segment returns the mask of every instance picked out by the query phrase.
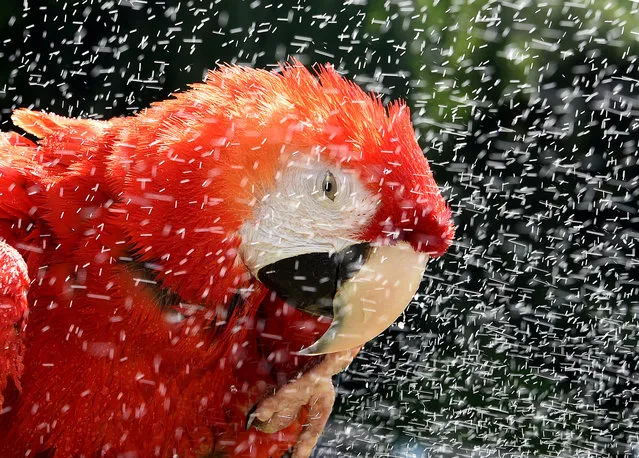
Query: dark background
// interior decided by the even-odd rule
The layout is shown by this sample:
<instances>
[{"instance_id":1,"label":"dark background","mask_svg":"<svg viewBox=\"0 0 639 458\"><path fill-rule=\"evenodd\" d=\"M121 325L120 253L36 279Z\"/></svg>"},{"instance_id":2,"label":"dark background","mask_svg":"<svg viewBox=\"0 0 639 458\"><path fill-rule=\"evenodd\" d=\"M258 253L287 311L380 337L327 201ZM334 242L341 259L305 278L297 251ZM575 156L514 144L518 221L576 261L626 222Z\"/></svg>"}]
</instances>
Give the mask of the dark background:
<instances>
[{"instance_id":1,"label":"dark background","mask_svg":"<svg viewBox=\"0 0 639 458\"><path fill-rule=\"evenodd\" d=\"M456 243L445 257L432 263L417 300L391 329L368 346L348 371L339 377L339 394L333 417L316 456L490 456L630 456L639 437L639 226L637 144L639 130L639 4L628 0L520 2L471 0L411 1L168 0L164 1L104 0L4 0L0 5L0 117L2 130L11 130L10 113L16 107L33 107L65 115L102 118L131 114L202 78L206 71L222 61L269 68L294 55L307 64L330 62L365 88L381 93L387 101L401 96L409 101L420 142L455 213Z\"/></svg>"}]
</instances>

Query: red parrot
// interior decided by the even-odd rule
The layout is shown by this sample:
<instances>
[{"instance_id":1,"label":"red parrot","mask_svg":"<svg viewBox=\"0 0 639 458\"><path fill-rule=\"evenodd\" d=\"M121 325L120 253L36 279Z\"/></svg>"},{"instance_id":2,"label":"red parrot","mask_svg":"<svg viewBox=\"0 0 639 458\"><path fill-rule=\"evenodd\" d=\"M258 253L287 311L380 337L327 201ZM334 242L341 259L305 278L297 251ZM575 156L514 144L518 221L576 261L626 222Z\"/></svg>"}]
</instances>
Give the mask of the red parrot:
<instances>
[{"instance_id":1,"label":"red parrot","mask_svg":"<svg viewBox=\"0 0 639 458\"><path fill-rule=\"evenodd\" d=\"M346 366L361 346L391 324L411 299L418 286L428 257L443 255L454 234L449 211L415 138L407 106L397 102L387 107L326 65L314 74L295 61L273 72L229 65L208 73L207 80L134 116L101 121L69 118L26 110L15 111L12 121L37 140L37 144L15 133L0 133L0 456L136 456L140 457L281 456L291 448L298 457L309 456L331 411L334 395L330 377Z\"/></svg>"}]
</instances>

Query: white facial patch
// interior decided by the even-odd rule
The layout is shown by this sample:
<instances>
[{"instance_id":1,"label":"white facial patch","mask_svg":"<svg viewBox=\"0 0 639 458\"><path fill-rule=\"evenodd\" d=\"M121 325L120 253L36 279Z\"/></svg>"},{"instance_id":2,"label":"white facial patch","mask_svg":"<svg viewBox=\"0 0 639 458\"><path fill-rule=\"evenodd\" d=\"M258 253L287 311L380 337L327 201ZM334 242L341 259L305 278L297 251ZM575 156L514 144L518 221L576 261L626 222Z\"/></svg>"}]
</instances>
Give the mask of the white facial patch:
<instances>
[{"instance_id":1,"label":"white facial patch","mask_svg":"<svg viewBox=\"0 0 639 458\"><path fill-rule=\"evenodd\" d=\"M333 165L329 165L313 157L297 155L280 169L273 189L264 190L264 195L259 196L253 219L244 223L240 230L241 237L240 256L249 269L255 274L263 267L282 259L308 253L319 252L334 253L360 241L358 237L369 223L376 211L378 198L364 187L355 173Z\"/></svg>"}]
</instances>

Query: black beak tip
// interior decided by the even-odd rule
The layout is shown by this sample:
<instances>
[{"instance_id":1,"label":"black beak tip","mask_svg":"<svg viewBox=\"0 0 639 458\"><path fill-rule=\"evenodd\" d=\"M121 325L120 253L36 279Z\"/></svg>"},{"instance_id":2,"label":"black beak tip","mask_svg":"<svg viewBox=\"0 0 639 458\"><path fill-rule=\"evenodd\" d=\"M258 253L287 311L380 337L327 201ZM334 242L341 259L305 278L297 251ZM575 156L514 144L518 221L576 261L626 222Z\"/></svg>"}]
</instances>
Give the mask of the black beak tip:
<instances>
[{"instance_id":1,"label":"black beak tip","mask_svg":"<svg viewBox=\"0 0 639 458\"><path fill-rule=\"evenodd\" d=\"M257 277L265 286L274 291L291 305L311 315L333 317L333 299L340 285L355 275L366 261L370 248L368 242L352 245L341 251L336 253L321 252L304 254L282 259L264 267L259 270Z\"/></svg>"}]
</instances>

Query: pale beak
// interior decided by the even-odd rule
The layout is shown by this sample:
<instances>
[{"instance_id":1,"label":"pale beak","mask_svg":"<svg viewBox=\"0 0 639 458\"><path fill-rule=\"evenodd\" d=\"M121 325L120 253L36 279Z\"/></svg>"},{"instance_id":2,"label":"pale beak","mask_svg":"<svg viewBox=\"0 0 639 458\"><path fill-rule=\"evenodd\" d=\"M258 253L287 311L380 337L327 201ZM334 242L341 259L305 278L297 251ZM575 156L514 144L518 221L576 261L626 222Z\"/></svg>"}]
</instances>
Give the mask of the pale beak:
<instances>
[{"instance_id":1,"label":"pale beak","mask_svg":"<svg viewBox=\"0 0 639 458\"><path fill-rule=\"evenodd\" d=\"M366 260L357 272L337 289L333 302L333 322L324 335L311 346L300 351L300 355L318 355L346 350L360 346L378 335L393 323L411 301L419 286L424 273L428 255L415 251L406 241L390 246L371 246Z\"/></svg>"}]
</instances>

